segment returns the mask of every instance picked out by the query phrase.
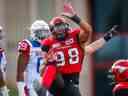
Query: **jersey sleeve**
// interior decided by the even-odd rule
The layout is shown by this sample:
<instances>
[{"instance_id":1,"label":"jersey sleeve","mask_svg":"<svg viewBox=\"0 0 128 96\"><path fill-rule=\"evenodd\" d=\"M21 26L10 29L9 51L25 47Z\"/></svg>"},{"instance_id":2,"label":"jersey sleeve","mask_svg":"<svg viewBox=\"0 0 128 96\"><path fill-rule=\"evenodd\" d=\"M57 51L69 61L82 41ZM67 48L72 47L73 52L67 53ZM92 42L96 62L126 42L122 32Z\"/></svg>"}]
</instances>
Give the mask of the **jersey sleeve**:
<instances>
[{"instance_id":1,"label":"jersey sleeve","mask_svg":"<svg viewBox=\"0 0 128 96\"><path fill-rule=\"evenodd\" d=\"M75 28L71 30L71 34L74 36L78 36L80 32L80 28Z\"/></svg>"},{"instance_id":2,"label":"jersey sleeve","mask_svg":"<svg viewBox=\"0 0 128 96\"><path fill-rule=\"evenodd\" d=\"M25 41L21 41L20 43L19 41L18 47L18 51L21 52L29 52L30 48L30 45Z\"/></svg>"}]
</instances>

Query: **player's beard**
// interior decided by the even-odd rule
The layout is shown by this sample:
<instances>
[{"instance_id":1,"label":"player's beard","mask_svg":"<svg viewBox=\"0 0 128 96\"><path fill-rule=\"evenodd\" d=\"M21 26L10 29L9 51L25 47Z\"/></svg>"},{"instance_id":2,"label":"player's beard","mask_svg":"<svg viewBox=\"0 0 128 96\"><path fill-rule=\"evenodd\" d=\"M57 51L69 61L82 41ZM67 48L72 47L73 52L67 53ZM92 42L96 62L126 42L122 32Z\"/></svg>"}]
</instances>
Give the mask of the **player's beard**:
<instances>
[{"instance_id":1,"label":"player's beard","mask_svg":"<svg viewBox=\"0 0 128 96\"><path fill-rule=\"evenodd\" d=\"M56 39L60 41L64 41L68 35L68 33L64 33L56 35Z\"/></svg>"},{"instance_id":2,"label":"player's beard","mask_svg":"<svg viewBox=\"0 0 128 96\"><path fill-rule=\"evenodd\" d=\"M63 34L61 35L57 35L57 39L61 41L65 40L65 35Z\"/></svg>"}]
</instances>

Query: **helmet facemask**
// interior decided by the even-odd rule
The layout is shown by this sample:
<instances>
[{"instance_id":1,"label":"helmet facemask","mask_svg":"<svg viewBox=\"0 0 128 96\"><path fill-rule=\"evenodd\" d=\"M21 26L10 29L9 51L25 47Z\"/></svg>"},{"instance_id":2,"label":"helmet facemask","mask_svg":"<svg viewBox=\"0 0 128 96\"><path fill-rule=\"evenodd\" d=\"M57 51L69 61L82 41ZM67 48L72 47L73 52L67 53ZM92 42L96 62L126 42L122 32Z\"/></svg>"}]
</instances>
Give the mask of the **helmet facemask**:
<instances>
[{"instance_id":1,"label":"helmet facemask","mask_svg":"<svg viewBox=\"0 0 128 96\"><path fill-rule=\"evenodd\" d=\"M60 22L62 23L58 23L53 26L51 31L53 31L51 32L55 35L56 39L61 41L65 40L66 37L70 28L69 29L69 24L68 23Z\"/></svg>"},{"instance_id":2,"label":"helmet facemask","mask_svg":"<svg viewBox=\"0 0 128 96\"><path fill-rule=\"evenodd\" d=\"M116 83L115 79L115 75L113 74L111 69L109 69L108 72L107 76L109 83L110 86L117 84Z\"/></svg>"},{"instance_id":3,"label":"helmet facemask","mask_svg":"<svg viewBox=\"0 0 128 96\"><path fill-rule=\"evenodd\" d=\"M49 29L41 29L34 31L34 35L36 36L33 36L37 39L41 40L48 37L49 35L50 37L50 34Z\"/></svg>"}]
</instances>

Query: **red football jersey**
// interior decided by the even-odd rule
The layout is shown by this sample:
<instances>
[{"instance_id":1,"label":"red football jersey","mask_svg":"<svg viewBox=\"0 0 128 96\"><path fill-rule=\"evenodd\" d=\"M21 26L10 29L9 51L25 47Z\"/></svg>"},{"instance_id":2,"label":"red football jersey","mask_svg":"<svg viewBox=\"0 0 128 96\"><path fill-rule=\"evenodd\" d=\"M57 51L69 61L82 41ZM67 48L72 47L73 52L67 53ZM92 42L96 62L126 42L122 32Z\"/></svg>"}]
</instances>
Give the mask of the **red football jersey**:
<instances>
[{"instance_id":1,"label":"red football jersey","mask_svg":"<svg viewBox=\"0 0 128 96\"><path fill-rule=\"evenodd\" d=\"M67 38L63 41L59 41L53 38L54 37L50 37L46 39L44 39L41 43L42 45L50 47L49 48L50 53L52 51L54 51L56 57L55 57L58 63L57 64L58 70L63 74L67 74L79 72L81 71L82 64L84 55L84 51L81 47L79 43L78 36L78 35L80 31L79 29L73 29L75 30L71 30L69 33L68 37L65 37Z\"/></svg>"}]
</instances>

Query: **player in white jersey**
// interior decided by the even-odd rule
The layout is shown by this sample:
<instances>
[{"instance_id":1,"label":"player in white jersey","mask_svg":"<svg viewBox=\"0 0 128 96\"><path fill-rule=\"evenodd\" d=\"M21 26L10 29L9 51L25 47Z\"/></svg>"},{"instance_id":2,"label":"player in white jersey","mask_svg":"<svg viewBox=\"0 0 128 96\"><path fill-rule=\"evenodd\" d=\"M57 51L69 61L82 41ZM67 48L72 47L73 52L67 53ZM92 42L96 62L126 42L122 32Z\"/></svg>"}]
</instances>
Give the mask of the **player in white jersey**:
<instances>
[{"instance_id":1,"label":"player in white jersey","mask_svg":"<svg viewBox=\"0 0 128 96\"><path fill-rule=\"evenodd\" d=\"M3 29L0 25L0 96L8 96L8 91L5 80L6 80L6 75L5 77L6 69L6 65L7 63L5 53L2 45L4 44L1 44L6 42L3 42L4 37L3 33Z\"/></svg>"},{"instance_id":2,"label":"player in white jersey","mask_svg":"<svg viewBox=\"0 0 128 96\"><path fill-rule=\"evenodd\" d=\"M19 41L18 48L18 52L17 69L17 84L18 92L19 96L37 96L37 95L34 90L33 85L33 81L35 80L39 80L40 76L39 71L40 64L43 64L43 60L41 52L40 40L41 40L48 37L50 34L49 26L48 25L45 21L41 20L37 20L31 25L30 29L30 33L31 31L29 38L25 39L20 42Z\"/></svg>"}]
</instances>

